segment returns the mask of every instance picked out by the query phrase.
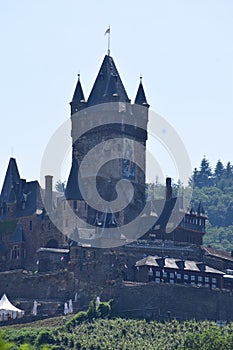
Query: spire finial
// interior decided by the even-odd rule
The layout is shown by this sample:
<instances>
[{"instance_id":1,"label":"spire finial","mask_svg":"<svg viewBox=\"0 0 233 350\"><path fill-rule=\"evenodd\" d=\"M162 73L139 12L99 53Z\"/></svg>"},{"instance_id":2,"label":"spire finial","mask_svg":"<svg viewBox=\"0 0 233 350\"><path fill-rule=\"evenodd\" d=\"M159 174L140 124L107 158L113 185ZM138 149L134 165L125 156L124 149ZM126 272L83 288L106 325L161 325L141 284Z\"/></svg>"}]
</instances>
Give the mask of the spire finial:
<instances>
[{"instance_id":1,"label":"spire finial","mask_svg":"<svg viewBox=\"0 0 233 350\"><path fill-rule=\"evenodd\" d=\"M142 75L140 73L140 83L142 83Z\"/></svg>"},{"instance_id":2,"label":"spire finial","mask_svg":"<svg viewBox=\"0 0 233 350\"><path fill-rule=\"evenodd\" d=\"M107 52L109 57L110 55L110 24L108 28L105 32L105 35L108 34L108 51Z\"/></svg>"},{"instance_id":3,"label":"spire finial","mask_svg":"<svg viewBox=\"0 0 233 350\"><path fill-rule=\"evenodd\" d=\"M78 81L80 81L80 71L78 74Z\"/></svg>"}]
</instances>

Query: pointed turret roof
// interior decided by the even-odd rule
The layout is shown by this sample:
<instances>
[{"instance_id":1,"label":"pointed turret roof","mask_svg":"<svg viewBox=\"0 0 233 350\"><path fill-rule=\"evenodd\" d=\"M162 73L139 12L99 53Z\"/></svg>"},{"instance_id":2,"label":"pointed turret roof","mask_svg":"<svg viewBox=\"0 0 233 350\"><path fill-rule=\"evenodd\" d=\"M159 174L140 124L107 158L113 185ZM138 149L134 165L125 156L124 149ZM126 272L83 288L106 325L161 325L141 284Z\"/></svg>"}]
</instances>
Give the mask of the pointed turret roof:
<instances>
[{"instance_id":1,"label":"pointed turret roof","mask_svg":"<svg viewBox=\"0 0 233 350\"><path fill-rule=\"evenodd\" d=\"M16 160L15 158L10 158L10 159L5 177L0 197L2 202L10 203L15 201L15 194L14 188L15 190L15 185L20 183L20 177L17 165Z\"/></svg>"},{"instance_id":2,"label":"pointed turret roof","mask_svg":"<svg viewBox=\"0 0 233 350\"><path fill-rule=\"evenodd\" d=\"M78 74L78 80L73 97L71 103L70 101L71 109L71 114L73 114L86 107L86 104L84 95L80 80L80 74Z\"/></svg>"},{"instance_id":3,"label":"pointed turret roof","mask_svg":"<svg viewBox=\"0 0 233 350\"><path fill-rule=\"evenodd\" d=\"M78 80L75 90L72 100L72 102L76 102L79 103L85 101L84 95L80 80L80 74L78 74Z\"/></svg>"},{"instance_id":4,"label":"pointed turret roof","mask_svg":"<svg viewBox=\"0 0 233 350\"><path fill-rule=\"evenodd\" d=\"M140 77L140 81L138 89L135 100L135 104L142 105L146 107L149 107L149 103L148 105L146 97L142 82L142 77Z\"/></svg>"},{"instance_id":5,"label":"pointed turret roof","mask_svg":"<svg viewBox=\"0 0 233 350\"><path fill-rule=\"evenodd\" d=\"M205 215L205 211L201 201L200 200L197 210L197 214L200 215Z\"/></svg>"},{"instance_id":6,"label":"pointed turret roof","mask_svg":"<svg viewBox=\"0 0 233 350\"><path fill-rule=\"evenodd\" d=\"M83 200L80 190L78 182L78 177L79 169L78 162L76 158L73 158L70 172L65 191L65 196L67 200Z\"/></svg>"},{"instance_id":7,"label":"pointed turret roof","mask_svg":"<svg viewBox=\"0 0 233 350\"><path fill-rule=\"evenodd\" d=\"M118 101L125 102L130 102L125 89L118 72L113 59L110 55L106 55L103 61L96 79L89 97L87 102L88 106L91 106L106 102L112 102L116 101L116 96Z\"/></svg>"}]
</instances>

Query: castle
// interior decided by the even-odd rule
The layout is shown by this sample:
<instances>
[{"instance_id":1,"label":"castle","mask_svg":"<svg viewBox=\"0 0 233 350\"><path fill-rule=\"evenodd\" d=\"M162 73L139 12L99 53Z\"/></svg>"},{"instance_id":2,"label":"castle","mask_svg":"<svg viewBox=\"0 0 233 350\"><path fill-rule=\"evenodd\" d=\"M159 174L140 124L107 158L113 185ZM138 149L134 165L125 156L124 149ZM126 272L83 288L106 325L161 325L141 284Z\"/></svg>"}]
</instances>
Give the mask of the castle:
<instances>
[{"instance_id":1,"label":"castle","mask_svg":"<svg viewBox=\"0 0 233 350\"><path fill-rule=\"evenodd\" d=\"M145 170L148 114L149 107L141 78L134 103L130 101L112 57L108 54L104 58L89 97L85 99L79 76L71 104L72 164L64 194L59 194L53 191L52 175L45 175L45 189L42 189L38 181L27 181L21 178L15 158L10 159L0 196L0 254L1 292L7 292L14 298L43 298L50 299L73 298L74 293L79 307L88 302L93 296L98 295L102 298L116 297L119 301L126 292L120 288L147 285L151 288L155 284L164 294L164 286L177 288L189 286L191 295L195 287L212 290L232 289L230 275L225 271L233 268L233 257L226 253L216 251L202 246L207 216L201 203L197 208L186 209L181 198L173 197L170 177L166 179L166 191L164 199L146 200ZM121 195L126 206L122 207L116 200ZM12 286L16 279L19 287L13 291ZM124 187L127 180L131 182L132 188ZM173 217L179 218L178 226L173 221ZM89 163L84 157L91 152ZM119 182L124 185L116 191ZM93 196L93 183L97 190ZM131 196L125 189L133 190ZM48 275L53 279L52 286ZM29 275L25 281L26 270ZM148 293L146 289L140 293ZM92 148L97 150L92 154ZM167 232L168 224L171 229Z\"/></svg>"}]
</instances>

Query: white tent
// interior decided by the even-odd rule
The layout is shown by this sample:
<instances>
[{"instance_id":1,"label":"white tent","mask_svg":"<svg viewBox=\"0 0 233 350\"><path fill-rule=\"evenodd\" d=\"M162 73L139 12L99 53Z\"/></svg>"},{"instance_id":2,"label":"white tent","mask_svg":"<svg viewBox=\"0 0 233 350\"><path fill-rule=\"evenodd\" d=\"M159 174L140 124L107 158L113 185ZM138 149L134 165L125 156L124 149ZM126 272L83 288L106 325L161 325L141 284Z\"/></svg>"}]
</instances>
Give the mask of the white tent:
<instances>
[{"instance_id":1,"label":"white tent","mask_svg":"<svg viewBox=\"0 0 233 350\"><path fill-rule=\"evenodd\" d=\"M24 315L24 311L20 309L19 309L12 304L11 304L6 295L7 294L4 294L1 299L0 302L0 321L7 320L8 318L12 318L14 319L18 317L22 317Z\"/></svg>"}]
</instances>

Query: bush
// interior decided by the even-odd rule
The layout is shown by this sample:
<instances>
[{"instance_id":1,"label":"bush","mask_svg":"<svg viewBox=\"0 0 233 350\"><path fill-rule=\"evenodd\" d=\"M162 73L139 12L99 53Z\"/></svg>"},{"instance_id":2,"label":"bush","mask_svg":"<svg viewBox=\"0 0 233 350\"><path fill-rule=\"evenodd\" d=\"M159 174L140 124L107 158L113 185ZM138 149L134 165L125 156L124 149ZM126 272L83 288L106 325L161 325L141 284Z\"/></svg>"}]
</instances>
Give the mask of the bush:
<instances>
[{"instance_id":1,"label":"bush","mask_svg":"<svg viewBox=\"0 0 233 350\"><path fill-rule=\"evenodd\" d=\"M41 330L43 331L40 331L37 337L35 342L35 346L38 347L43 344L54 344L55 342L55 340L53 336L50 331L46 330Z\"/></svg>"},{"instance_id":2,"label":"bush","mask_svg":"<svg viewBox=\"0 0 233 350\"><path fill-rule=\"evenodd\" d=\"M100 302L97 309L99 312L99 317L104 318L106 318L110 316L111 314L111 307L110 302Z\"/></svg>"},{"instance_id":3,"label":"bush","mask_svg":"<svg viewBox=\"0 0 233 350\"><path fill-rule=\"evenodd\" d=\"M49 349L52 350L65 350L65 347L64 347L60 345L54 345Z\"/></svg>"}]
</instances>

